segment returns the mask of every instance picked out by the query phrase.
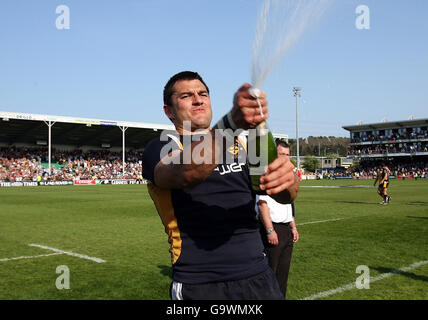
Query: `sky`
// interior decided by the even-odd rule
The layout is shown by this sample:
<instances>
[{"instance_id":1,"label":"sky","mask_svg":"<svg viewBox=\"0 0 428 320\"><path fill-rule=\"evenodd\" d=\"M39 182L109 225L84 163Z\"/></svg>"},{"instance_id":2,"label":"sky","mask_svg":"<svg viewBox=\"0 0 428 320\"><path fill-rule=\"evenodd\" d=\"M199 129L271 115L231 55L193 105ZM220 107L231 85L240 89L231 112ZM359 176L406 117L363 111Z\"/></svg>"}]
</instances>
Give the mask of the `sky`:
<instances>
[{"instance_id":1,"label":"sky","mask_svg":"<svg viewBox=\"0 0 428 320\"><path fill-rule=\"evenodd\" d=\"M244 82L251 82L252 51L257 21L264 0L1 0L0 5L0 111L31 113L89 118L171 124L163 112L162 90L167 80L175 73L186 70L198 71L209 87L213 110L213 123L230 110L234 93ZM296 138L296 100L291 89L297 86L302 88L301 96L298 100L298 115L299 137L318 136L348 137L350 133L341 126L375 122L407 120L411 115L416 119L428 118L428 0L333 0L321 19L300 35L294 44L280 59L261 87L266 93L269 104L269 126L274 133L288 134L290 138ZM69 29L58 28L57 19L64 25L63 11L55 12L61 4L69 8ZM369 20L360 20L362 12L355 9L361 5L367 6ZM362 29L355 24L357 20L362 23L370 29ZM283 37L294 30L285 30Z\"/></svg>"}]
</instances>

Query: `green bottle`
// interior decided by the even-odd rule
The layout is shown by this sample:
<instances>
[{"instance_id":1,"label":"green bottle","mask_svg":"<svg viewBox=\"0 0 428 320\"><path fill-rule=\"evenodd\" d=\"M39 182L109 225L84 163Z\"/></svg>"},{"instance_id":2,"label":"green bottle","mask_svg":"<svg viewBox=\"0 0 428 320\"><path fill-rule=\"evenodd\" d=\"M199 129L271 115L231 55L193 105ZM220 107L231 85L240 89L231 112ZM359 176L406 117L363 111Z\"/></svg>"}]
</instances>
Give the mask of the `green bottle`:
<instances>
[{"instance_id":1,"label":"green bottle","mask_svg":"<svg viewBox=\"0 0 428 320\"><path fill-rule=\"evenodd\" d=\"M248 160L251 182L253 190L258 194L265 195L265 191L260 189L260 178L265 172L265 167L277 158L277 150L275 141L271 132L268 127L266 121L262 121L255 129L249 129L248 142ZM258 100L260 92L261 91L255 88L251 88L249 93ZM260 103L259 104L261 113L263 116Z\"/></svg>"}]
</instances>

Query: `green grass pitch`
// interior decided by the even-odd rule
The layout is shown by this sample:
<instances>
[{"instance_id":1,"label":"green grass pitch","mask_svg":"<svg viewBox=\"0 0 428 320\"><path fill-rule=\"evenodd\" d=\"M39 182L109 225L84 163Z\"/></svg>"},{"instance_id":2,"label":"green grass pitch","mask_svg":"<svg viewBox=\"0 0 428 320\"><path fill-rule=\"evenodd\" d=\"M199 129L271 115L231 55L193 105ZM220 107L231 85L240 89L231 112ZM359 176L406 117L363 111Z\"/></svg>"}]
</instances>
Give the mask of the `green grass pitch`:
<instances>
[{"instance_id":1,"label":"green grass pitch","mask_svg":"<svg viewBox=\"0 0 428 320\"><path fill-rule=\"evenodd\" d=\"M131 300L168 299L171 273L169 246L164 229L144 185L99 185L87 186L0 188L0 299L124 299ZM410 269L398 270L418 262L428 261L428 181L391 181L389 191L393 199L389 205L382 206L372 180L337 180L333 181L302 181L296 205L296 219L301 239L294 247L287 294L287 299L303 299L320 293L339 288L336 293L325 295L322 299L428 299L428 262ZM361 265L368 266L371 279L378 279L370 284L370 289L339 289L355 282L360 275L355 269ZM55 283L62 273L56 273L57 266L67 266L70 272L69 289L58 290ZM28 244L36 244L106 260L100 263L67 254L61 254ZM386 273L392 276L378 278Z\"/></svg>"}]
</instances>

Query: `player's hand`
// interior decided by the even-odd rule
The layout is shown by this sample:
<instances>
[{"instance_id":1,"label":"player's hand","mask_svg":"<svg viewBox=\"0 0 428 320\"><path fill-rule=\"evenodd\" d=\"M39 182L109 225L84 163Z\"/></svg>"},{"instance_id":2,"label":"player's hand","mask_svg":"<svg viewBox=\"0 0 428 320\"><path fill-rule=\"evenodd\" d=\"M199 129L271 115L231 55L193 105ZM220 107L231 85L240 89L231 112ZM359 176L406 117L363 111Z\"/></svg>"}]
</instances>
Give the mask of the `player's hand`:
<instances>
[{"instance_id":1,"label":"player's hand","mask_svg":"<svg viewBox=\"0 0 428 320\"><path fill-rule=\"evenodd\" d=\"M299 180L294 166L289 159L286 159L282 157L279 157L269 164L265 174L260 179L260 186L261 190L265 190L268 195L274 195L279 193L287 189L295 192L297 197L298 182ZM296 198L291 195L293 199Z\"/></svg>"},{"instance_id":2,"label":"player's hand","mask_svg":"<svg viewBox=\"0 0 428 320\"><path fill-rule=\"evenodd\" d=\"M268 118L268 107L267 109L268 102L266 99L266 95L264 91L260 91L260 98L258 99L262 107L263 116L261 115L259 105L256 99L250 95L249 90L251 88L251 84L246 83L238 89L234 96L233 103L233 107L231 112L232 118L238 128L247 129L256 127L260 123Z\"/></svg>"},{"instance_id":3,"label":"player's hand","mask_svg":"<svg viewBox=\"0 0 428 320\"><path fill-rule=\"evenodd\" d=\"M267 239L269 244L276 246L279 244L277 233L274 230L272 233L267 235Z\"/></svg>"},{"instance_id":4,"label":"player's hand","mask_svg":"<svg viewBox=\"0 0 428 320\"><path fill-rule=\"evenodd\" d=\"M297 228L292 228L291 230L293 237L293 243L296 243L299 239L299 234Z\"/></svg>"}]
</instances>

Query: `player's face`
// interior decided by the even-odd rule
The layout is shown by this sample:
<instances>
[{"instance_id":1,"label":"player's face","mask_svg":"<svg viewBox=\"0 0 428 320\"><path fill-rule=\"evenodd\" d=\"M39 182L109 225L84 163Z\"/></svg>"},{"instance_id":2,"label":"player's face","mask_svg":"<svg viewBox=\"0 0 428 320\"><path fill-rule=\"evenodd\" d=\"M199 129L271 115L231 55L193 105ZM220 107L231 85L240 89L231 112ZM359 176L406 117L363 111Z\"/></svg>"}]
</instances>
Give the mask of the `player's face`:
<instances>
[{"instance_id":1,"label":"player's face","mask_svg":"<svg viewBox=\"0 0 428 320\"><path fill-rule=\"evenodd\" d=\"M198 80L182 80L175 83L173 87L174 91L171 97L171 106L164 106L165 113L173 122L178 132L183 134L183 128L185 129L184 121L190 121L191 125L191 131L194 131L198 129L209 129L212 118L212 113L210 97L206 88L202 82Z\"/></svg>"},{"instance_id":2,"label":"player's face","mask_svg":"<svg viewBox=\"0 0 428 320\"><path fill-rule=\"evenodd\" d=\"M287 160L289 160L290 150L290 148L286 148L280 145L277 147L277 151L278 157L283 157Z\"/></svg>"}]
</instances>

